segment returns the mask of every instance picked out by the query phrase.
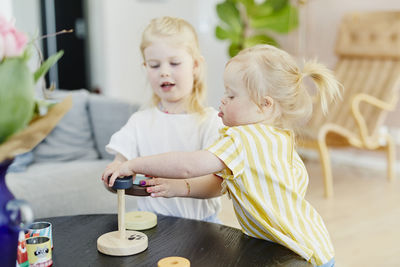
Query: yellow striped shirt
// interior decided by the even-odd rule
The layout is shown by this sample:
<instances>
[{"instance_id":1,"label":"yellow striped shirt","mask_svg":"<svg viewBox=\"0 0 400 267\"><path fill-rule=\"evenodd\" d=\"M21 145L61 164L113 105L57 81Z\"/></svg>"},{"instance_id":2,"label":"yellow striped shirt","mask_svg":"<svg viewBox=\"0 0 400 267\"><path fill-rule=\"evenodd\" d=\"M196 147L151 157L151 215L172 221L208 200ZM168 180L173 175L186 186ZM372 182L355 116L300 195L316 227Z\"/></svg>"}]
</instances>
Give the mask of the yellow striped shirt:
<instances>
[{"instance_id":1,"label":"yellow striped shirt","mask_svg":"<svg viewBox=\"0 0 400 267\"><path fill-rule=\"evenodd\" d=\"M217 174L224 178L224 182L232 199L236 215L244 233L250 236L275 242L287 247L310 262L315 265L322 265L332 259L334 255L333 247L327 230L320 216L316 211L304 198L308 183L308 176L305 166L294 148L294 136L292 132L263 124L253 124L244 126L224 127L221 131L222 137L207 149L221 159L228 168Z\"/></svg>"}]
</instances>

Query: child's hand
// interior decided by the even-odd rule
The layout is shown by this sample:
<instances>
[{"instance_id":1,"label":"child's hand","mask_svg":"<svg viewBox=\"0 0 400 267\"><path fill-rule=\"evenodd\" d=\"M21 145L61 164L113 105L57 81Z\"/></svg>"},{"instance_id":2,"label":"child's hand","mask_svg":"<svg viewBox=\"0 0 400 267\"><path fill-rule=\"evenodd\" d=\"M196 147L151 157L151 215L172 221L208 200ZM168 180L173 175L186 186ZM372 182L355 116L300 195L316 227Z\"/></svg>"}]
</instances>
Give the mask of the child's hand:
<instances>
[{"instance_id":1,"label":"child's hand","mask_svg":"<svg viewBox=\"0 0 400 267\"><path fill-rule=\"evenodd\" d=\"M122 161L116 161L116 160L107 165L107 166L104 172L103 173L101 178L105 185L108 187L109 182L109 178L114 172L118 170L123 163Z\"/></svg>"},{"instance_id":2,"label":"child's hand","mask_svg":"<svg viewBox=\"0 0 400 267\"><path fill-rule=\"evenodd\" d=\"M150 186L147 188L147 192L151 194L152 197L164 197L168 198L173 197L183 197L188 196L187 186L186 185L185 180L179 179L156 178L152 178L154 179L145 180L141 181L141 185L144 186Z\"/></svg>"},{"instance_id":3,"label":"child's hand","mask_svg":"<svg viewBox=\"0 0 400 267\"><path fill-rule=\"evenodd\" d=\"M102 178L104 182L107 186L112 187L116 179L120 177L130 176L135 174L129 167L129 161L124 161L126 162L113 164L114 162L108 166L110 166L110 167L106 169L105 173L104 173ZM108 173L107 170L107 169L108 169Z\"/></svg>"}]
</instances>

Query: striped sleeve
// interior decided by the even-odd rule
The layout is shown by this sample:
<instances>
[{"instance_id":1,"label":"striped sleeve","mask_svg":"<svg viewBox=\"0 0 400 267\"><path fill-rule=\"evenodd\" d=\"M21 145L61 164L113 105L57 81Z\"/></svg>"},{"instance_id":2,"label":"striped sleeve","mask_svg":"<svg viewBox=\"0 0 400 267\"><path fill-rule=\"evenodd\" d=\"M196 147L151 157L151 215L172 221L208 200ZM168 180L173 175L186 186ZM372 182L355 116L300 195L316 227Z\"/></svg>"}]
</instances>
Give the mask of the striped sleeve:
<instances>
[{"instance_id":1,"label":"striped sleeve","mask_svg":"<svg viewBox=\"0 0 400 267\"><path fill-rule=\"evenodd\" d=\"M233 179L238 177L243 172L244 168L244 153L242 145L238 139L240 138L232 138L234 133L231 128L230 130L227 126L220 130L221 136L214 144L207 148L208 151L216 155L219 159L223 161L228 168L215 174L225 179Z\"/></svg>"}]
</instances>

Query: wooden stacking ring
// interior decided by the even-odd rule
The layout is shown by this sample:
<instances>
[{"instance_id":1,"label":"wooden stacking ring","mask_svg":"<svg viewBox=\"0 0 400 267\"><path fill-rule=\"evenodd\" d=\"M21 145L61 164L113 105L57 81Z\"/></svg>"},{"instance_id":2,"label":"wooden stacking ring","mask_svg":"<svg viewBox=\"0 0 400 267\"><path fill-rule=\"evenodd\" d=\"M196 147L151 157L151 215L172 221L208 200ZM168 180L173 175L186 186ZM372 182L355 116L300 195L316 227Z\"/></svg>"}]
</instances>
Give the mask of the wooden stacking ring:
<instances>
[{"instance_id":1,"label":"wooden stacking ring","mask_svg":"<svg viewBox=\"0 0 400 267\"><path fill-rule=\"evenodd\" d=\"M126 229L131 230L146 230L155 227L157 224L157 218L156 214L146 211L132 211L134 212L130 212L126 213L125 218L125 223Z\"/></svg>"},{"instance_id":2,"label":"wooden stacking ring","mask_svg":"<svg viewBox=\"0 0 400 267\"><path fill-rule=\"evenodd\" d=\"M190 267L190 262L188 259L181 257L174 256L172 257L167 257L160 260L158 262L157 266L160 267Z\"/></svg>"},{"instance_id":3,"label":"wooden stacking ring","mask_svg":"<svg viewBox=\"0 0 400 267\"><path fill-rule=\"evenodd\" d=\"M133 177L131 176L126 176L128 177L120 178L116 179L112 187L114 190L123 189L128 189L132 187L133 183Z\"/></svg>"}]
</instances>

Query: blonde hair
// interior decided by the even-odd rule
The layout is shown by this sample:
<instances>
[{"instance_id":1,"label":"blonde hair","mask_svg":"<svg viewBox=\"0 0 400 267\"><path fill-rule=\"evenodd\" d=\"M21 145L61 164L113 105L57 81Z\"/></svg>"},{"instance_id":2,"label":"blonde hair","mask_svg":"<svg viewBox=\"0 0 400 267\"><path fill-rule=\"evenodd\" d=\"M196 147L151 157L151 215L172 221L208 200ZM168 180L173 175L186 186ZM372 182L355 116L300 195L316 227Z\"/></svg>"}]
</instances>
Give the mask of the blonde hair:
<instances>
[{"instance_id":1,"label":"blonde hair","mask_svg":"<svg viewBox=\"0 0 400 267\"><path fill-rule=\"evenodd\" d=\"M340 90L342 86L335 78L332 72L324 66L314 61L309 61L304 63L303 70L300 70L295 61L289 54L282 50L270 45L259 45L243 50L226 64L239 63L239 75L241 75L245 86L254 102L260 106L264 97L268 96L272 98L274 102L276 114L274 125L280 127L294 129L309 119L312 113L312 100L310 95L304 85L304 77L309 76L318 88L323 112L327 113L329 100L335 100L341 97Z\"/></svg>"},{"instance_id":2,"label":"blonde hair","mask_svg":"<svg viewBox=\"0 0 400 267\"><path fill-rule=\"evenodd\" d=\"M196 112L203 113L204 109L204 102L206 94L205 75L205 63L201 54L197 35L195 29L186 21L180 18L179 18L165 16L157 18L151 20L149 24L145 29L142 35L142 39L140 47L143 58L145 61L144 50L153 43L155 39L162 37L169 38L175 43L185 47L196 63L197 61L197 68L195 69L193 87L187 106L188 112ZM156 105L160 102L160 98L155 94L153 94L153 104Z\"/></svg>"}]
</instances>

